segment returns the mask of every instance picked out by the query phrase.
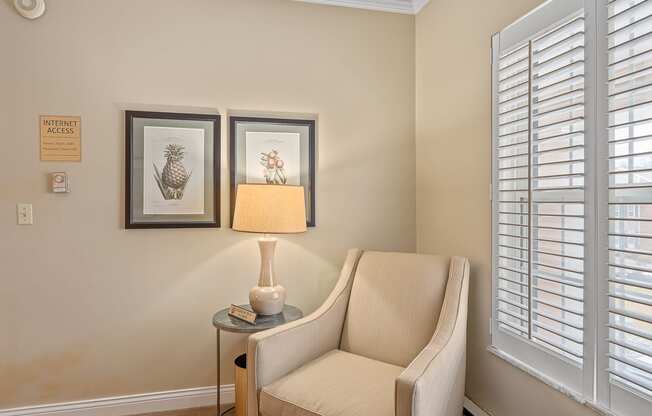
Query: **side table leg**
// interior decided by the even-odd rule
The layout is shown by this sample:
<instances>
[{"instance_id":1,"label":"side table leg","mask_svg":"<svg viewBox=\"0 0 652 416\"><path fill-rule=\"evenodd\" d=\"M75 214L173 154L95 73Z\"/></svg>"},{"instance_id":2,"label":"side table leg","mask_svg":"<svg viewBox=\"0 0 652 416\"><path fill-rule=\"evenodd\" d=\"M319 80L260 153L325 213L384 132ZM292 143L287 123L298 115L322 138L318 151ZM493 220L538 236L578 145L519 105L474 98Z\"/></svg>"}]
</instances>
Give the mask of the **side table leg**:
<instances>
[{"instance_id":1,"label":"side table leg","mask_svg":"<svg viewBox=\"0 0 652 416\"><path fill-rule=\"evenodd\" d=\"M217 381L216 385L217 395L217 416L221 416L221 403L220 396L221 392L220 375L221 368L220 357L220 329L217 327L216 332L217 335L216 340L217 347L216 348L217 352L216 361L217 373L216 377Z\"/></svg>"}]
</instances>

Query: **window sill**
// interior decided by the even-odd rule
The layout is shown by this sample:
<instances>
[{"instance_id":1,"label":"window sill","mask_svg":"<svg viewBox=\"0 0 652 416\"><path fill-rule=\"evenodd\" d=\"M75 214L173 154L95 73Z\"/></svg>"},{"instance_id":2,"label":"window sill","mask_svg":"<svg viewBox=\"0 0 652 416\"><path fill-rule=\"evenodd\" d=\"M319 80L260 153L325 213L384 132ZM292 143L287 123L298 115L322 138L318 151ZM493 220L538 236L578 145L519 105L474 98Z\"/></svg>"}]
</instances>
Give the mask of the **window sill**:
<instances>
[{"instance_id":1,"label":"window sill","mask_svg":"<svg viewBox=\"0 0 652 416\"><path fill-rule=\"evenodd\" d=\"M617 416L617 415L592 402L587 400L578 393L570 389L553 379L543 374L537 370L499 349L493 346L490 346L486 349L491 353L531 376L557 391L596 412L601 415L608 416Z\"/></svg>"}]
</instances>

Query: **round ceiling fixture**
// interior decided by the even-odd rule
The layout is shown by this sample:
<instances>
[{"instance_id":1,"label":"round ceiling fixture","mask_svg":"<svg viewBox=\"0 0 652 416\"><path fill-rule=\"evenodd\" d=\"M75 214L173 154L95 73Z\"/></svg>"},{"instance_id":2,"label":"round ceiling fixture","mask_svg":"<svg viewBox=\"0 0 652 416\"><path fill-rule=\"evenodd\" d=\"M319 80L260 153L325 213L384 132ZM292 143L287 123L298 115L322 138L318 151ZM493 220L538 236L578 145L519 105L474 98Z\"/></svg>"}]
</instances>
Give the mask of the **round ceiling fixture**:
<instances>
[{"instance_id":1,"label":"round ceiling fixture","mask_svg":"<svg viewBox=\"0 0 652 416\"><path fill-rule=\"evenodd\" d=\"M41 17L44 13L46 8L45 4L45 0L14 0L14 6L20 15L28 19L35 19Z\"/></svg>"}]
</instances>

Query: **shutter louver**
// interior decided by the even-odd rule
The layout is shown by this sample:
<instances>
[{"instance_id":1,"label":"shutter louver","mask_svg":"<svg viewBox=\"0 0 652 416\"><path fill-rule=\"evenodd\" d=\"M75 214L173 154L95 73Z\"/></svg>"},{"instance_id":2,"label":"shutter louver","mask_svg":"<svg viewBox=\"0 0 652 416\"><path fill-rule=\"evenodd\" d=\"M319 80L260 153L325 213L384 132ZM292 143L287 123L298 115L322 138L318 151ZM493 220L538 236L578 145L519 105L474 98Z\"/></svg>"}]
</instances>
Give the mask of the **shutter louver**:
<instances>
[{"instance_id":1,"label":"shutter louver","mask_svg":"<svg viewBox=\"0 0 652 416\"><path fill-rule=\"evenodd\" d=\"M583 294L584 272L584 18L576 18L532 41L532 94L531 199L532 329L531 338L581 365L583 353Z\"/></svg>"},{"instance_id":2,"label":"shutter louver","mask_svg":"<svg viewBox=\"0 0 652 416\"><path fill-rule=\"evenodd\" d=\"M496 315L499 328L537 343L546 349L554 351L577 364L582 365L583 348L584 220L584 20L579 17L553 28L542 35L501 55L498 63L496 160L498 196L495 206L497 221L496 273L497 283Z\"/></svg>"},{"instance_id":3,"label":"shutter louver","mask_svg":"<svg viewBox=\"0 0 652 416\"><path fill-rule=\"evenodd\" d=\"M608 119L609 175L609 274L609 366L610 380L622 383L648 396L652 395L652 0L614 0L607 3L608 12Z\"/></svg>"},{"instance_id":4,"label":"shutter louver","mask_svg":"<svg viewBox=\"0 0 652 416\"><path fill-rule=\"evenodd\" d=\"M530 111L529 99L530 95L530 56L529 45L524 45L500 57L498 68L498 136L497 145L499 201L498 199L497 262L498 293L497 298L497 319L501 328L519 335L528 336L529 318L529 301L528 198L529 135Z\"/></svg>"}]
</instances>

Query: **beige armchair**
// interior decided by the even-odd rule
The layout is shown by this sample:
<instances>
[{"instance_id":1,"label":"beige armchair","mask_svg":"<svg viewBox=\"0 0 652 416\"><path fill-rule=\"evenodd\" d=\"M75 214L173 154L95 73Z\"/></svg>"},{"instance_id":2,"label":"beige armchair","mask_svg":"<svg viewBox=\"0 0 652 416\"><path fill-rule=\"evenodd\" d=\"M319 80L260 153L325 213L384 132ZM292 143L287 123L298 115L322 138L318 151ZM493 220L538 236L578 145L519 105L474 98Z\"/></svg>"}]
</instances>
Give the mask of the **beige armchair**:
<instances>
[{"instance_id":1,"label":"beige armchair","mask_svg":"<svg viewBox=\"0 0 652 416\"><path fill-rule=\"evenodd\" d=\"M313 313L295 322L252 335L248 341L248 416L461 416L463 403L466 354L466 330L469 264L465 258L400 253L366 252L355 249L349 252L335 288L322 306Z\"/></svg>"}]
</instances>

